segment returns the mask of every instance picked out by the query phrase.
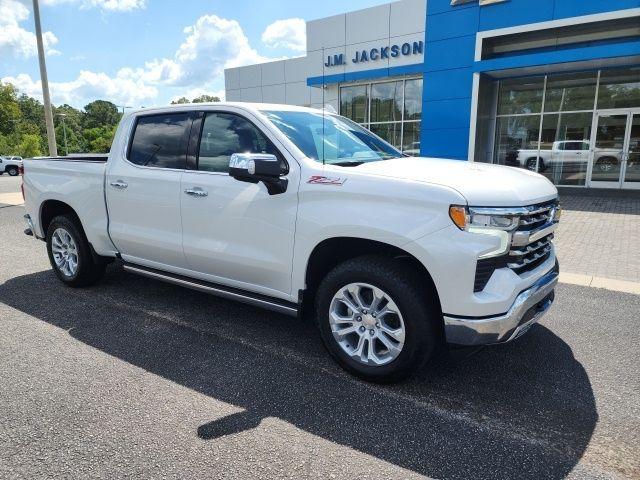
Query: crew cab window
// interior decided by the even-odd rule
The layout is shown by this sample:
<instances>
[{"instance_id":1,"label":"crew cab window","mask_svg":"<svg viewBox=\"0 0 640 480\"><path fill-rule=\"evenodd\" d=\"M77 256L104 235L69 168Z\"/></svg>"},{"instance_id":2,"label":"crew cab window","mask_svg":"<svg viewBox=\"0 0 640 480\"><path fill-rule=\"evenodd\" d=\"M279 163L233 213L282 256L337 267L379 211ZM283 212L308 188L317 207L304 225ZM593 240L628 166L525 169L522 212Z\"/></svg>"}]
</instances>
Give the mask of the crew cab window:
<instances>
[{"instance_id":1,"label":"crew cab window","mask_svg":"<svg viewBox=\"0 0 640 480\"><path fill-rule=\"evenodd\" d=\"M175 169L186 169L186 162L187 146L191 123L191 117L189 113L174 113L139 117L137 121L128 157L130 161L136 165Z\"/></svg>"},{"instance_id":2,"label":"crew cab window","mask_svg":"<svg viewBox=\"0 0 640 480\"><path fill-rule=\"evenodd\" d=\"M262 153L276 155L286 170L286 163L281 155L269 139L256 127L249 121L238 115L226 113L209 113L205 118L200 143L198 161L198 170L213 172L228 172L230 158L233 153Z\"/></svg>"}]
</instances>

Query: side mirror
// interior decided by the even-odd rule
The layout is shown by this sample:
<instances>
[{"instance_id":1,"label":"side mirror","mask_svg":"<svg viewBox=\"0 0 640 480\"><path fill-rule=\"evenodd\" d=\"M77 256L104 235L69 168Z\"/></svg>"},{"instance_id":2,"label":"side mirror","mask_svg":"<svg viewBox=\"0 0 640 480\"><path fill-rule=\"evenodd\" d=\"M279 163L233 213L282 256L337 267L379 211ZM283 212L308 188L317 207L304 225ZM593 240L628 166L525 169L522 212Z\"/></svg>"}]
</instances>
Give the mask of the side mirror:
<instances>
[{"instance_id":1,"label":"side mirror","mask_svg":"<svg viewBox=\"0 0 640 480\"><path fill-rule=\"evenodd\" d=\"M236 153L231 156L229 164L229 175L239 181L251 183L256 183L263 182L267 188L268 194L273 195L286 192L288 180L281 178L281 172L280 163L275 155L268 154L246 153Z\"/></svg>"}]
</instances>

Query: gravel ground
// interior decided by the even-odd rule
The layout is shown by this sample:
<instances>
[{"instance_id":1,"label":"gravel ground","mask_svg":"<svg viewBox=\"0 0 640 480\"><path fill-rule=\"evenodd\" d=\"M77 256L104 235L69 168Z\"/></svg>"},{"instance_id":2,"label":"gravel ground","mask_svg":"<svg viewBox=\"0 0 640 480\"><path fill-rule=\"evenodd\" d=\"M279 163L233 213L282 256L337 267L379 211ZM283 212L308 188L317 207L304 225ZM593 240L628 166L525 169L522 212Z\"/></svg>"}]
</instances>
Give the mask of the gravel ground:
<instances>
[{"instance_id":1,"label":"gravel ground","mask_svg":"<svg viewBox=\"0 0 640 480\"><path fill-rule=\"evenodd\" d=\"M640 296L568 285L559 285L556 305L540 324L515 343L473 351L461 350L437 359L428 369L400 385L382 387L363 383L342 372L326 355L311 324L124 273L116 264L110 267L103 283L89 289L75 290L62 287L49 268L43 243L22 235L22 207L0 208L0 370L0 478L413 478L640 478L640 364L638 322Z\"/></svg>"}]
</instances>

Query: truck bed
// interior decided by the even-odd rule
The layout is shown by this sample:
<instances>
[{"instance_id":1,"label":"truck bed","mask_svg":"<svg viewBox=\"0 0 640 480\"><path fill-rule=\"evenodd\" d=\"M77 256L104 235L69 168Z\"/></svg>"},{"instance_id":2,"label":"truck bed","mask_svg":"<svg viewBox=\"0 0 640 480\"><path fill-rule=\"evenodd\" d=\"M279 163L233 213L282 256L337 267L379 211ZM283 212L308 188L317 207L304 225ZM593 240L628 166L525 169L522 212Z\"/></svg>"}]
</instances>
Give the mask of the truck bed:
<instances>
[{"instance_id":1,"label":"truck bed","mask_svg":"<svg viewBox=\"0 0 640 480\"><path fill-rule=\"evenodd\" d=\"M82 220L82 225L90 242L98 253L103 254L109 253L114 249L108 237L108 217L105 202L104 181L108 156L95 154L64 157L43 157L24 160L24 174L23 178L26 210L31 213L34 223L36 237L43 238L46 233L40 221L41 214L55 201L57 205L65 204L72 208Z\"/></svg>"}]
</instances>

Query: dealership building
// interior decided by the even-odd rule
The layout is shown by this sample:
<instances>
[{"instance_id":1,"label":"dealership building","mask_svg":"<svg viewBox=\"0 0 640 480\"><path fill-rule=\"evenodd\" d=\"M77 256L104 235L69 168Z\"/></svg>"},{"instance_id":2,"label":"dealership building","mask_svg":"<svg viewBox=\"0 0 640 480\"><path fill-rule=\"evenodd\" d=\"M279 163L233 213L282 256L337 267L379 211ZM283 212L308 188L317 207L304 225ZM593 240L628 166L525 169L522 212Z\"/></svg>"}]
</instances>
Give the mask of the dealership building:
<instances>
[{"instance_id":1,"label":"dealership building","mask_svg":"<svg viewBox=\"0 0 640 480\"><path fill-rule=\"evenodd\" d=\"M307 22L307 54L302 57L225 70L226 100L233 101L279 103L333 109L377 134L408 154L511 165L538 171L558 185L598 188L640 189L640 0L402 0L393 3Z\"/></svg>"}]
</instances>

